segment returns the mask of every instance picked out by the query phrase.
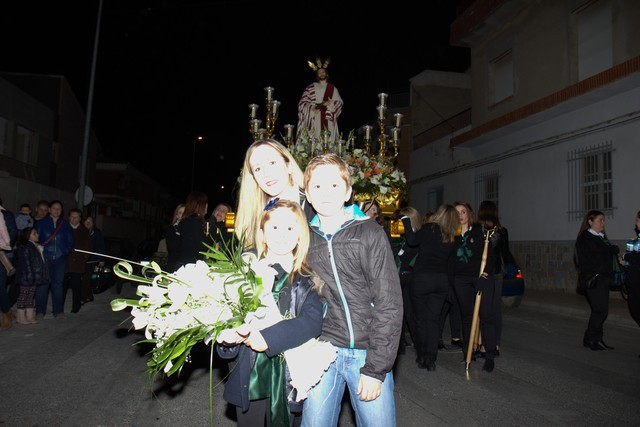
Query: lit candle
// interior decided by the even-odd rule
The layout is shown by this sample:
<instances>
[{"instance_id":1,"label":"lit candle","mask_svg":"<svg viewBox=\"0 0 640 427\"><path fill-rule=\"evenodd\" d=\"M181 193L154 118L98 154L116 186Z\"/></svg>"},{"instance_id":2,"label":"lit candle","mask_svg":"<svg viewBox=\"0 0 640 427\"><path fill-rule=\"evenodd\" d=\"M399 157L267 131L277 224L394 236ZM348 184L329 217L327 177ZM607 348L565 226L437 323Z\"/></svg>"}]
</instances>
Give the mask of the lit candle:
<instances>
[{"instance_id":1,"label":"lit candle","mask_svg":"<svg viewBox=\"0 0 640 427\"><path fill-rule=\"evenodd\" d=\"M393 127L392 130L393 139L394 143L397 143L399 139L400 128L396 127Z\"/></svg>"},{"instance_id":2,"label":"lit candle","mask_svg":"<svg viewBox=\"0 0 640 427\"><path fill-rule=\"evenodd\" d=\"M272 114L275 118L278 114L278 110L281 103L281 102L276 100L272 100L271 102L272 108Z\"/></svg>"},{"instance_id":3,"label":"lit candle","mask_svg":"<svg viewBox=\"0 0 640 427\"><path fill-rule=\"evenodd\" d=\"M379 120L383 121L385 119L386 107L382 105L381 105L377 107L376 107L378 111L379 115Z\"/></svg>"},{"instance_id":4,"label":"lit candle","mask_svg":"<svg viewBox=\"0 0 640 427\"><path fill-rule=\"evenodd\" d=\"M322 132L323 142L325 145L329 143L328 142L331 132L327 130L325 130Z\"/></svg>"},{"instance_id":5,"label":"lit candle","mask_svg":"<svg viewBox=\"0 0 640 427\"><path fill-rule=\"evenodd\" d=\"M394 114L395 122L395 126L399 128L402 126L402 121L403 115L400 113L396 113Z\"/></svg>"},{"instance_id":6,"label":"lit candle","mask_svg":"<svg viewBox=\"0 0 640 427\"><path fill-rule=\"evenodd\" d=\"M388 94L386 93L379 93L378 95L380 103L380 106L386 106L386 100L388 96Z\"/></svg>"},{"instance_id":7,"label":"lit candle","mask_svg":"<svg viewBox=\"0 0 640 427\"><path fill-rule=\"evenodd\" d=\"M257 119L252 119L251 122L252 128L254 133L257 133L259 129L261 122L261 120Z\"/></svg>"},{"instance_id":8,"label":"lit candle","mask_svg":"<svg viewBox=\"0 0 640 427\"><path fill-rule=\"evenodd\" d=\"M267 101L271 101L274 89L273 87L265 87L264 89L266 93L266 99Z\"/></svg>"},{"instance_id":9,"label":"lit candle","mask_svg":"<svg viewBox=\"0 0 640 427\"><path fill-rule=\"evenodd\" d=\"M370 136L372 127L370 125L366 125L364 129L365 131L365 139L368 140L370 139Z\"/></svg>"},{"instance_id":10,"label":"lit candle","mask_svg":"<svg viewBox=\"0 0 640 427\"><path fill-rule=\"evenodd\" d=\"M249 105L250 113L250 118L252 119L256 118L256 117L258 106L257 104L251 104Z\"/></svg>"},{"instance_id":11,"label":"lit candle","mask_svg":"<svg viewBox=\"0 0 640 427\"><path fill-rule=\"evenodd\" d=\"M294 125L290 124L287 124L283 127L285 127L286 131L287 138L292 138Z\"/></svg>"},{"instance_id":12,"label":"lit candle","mask_svg":"<svg viewBox=\"0 0 640 427\"><path fill-rule=\"evenodd\" d=\"M342 150L343 142L345 142L341 139L339 139L338 142L338 156L342 156Z\"/></svg>"}]
</instances>

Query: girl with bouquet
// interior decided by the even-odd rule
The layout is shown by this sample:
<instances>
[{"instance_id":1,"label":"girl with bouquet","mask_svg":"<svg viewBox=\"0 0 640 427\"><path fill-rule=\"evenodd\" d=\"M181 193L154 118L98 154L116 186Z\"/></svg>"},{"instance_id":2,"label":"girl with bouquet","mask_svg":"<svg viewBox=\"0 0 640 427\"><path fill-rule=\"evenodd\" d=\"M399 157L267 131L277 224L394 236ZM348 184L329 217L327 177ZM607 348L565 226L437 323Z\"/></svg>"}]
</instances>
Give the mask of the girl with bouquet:
<instances>
[{"instance_id":1,"label":"girl with bouquet","mask_svg":"<svg viewBox=\"0 0 640 427\"><path fill-rule=\"evenodd\" d=\"M315 362L310 362L306 354L306 362L300 363L300 359L296 359L296 366L291 366L287 353L302 345L315 345L313 339L319 336L322 328L323 306L319 295L321 284L305 264L310 238L306 219L302 209L298 203L282 199L268 205L258 218L252 267L263 280L265 294L262 299L265 306L238 328L224 330L218 335L216 349L221 358L236 360L225 386L223 399L236 406L238 426L297 426L301 420L302 402L308 389L318 381L323 371L335 359L335 350L331 347L315 347L313 351ZM304 380L297 376L301 364L305 371L313 371L314 379Z\"/></svg>"}]
</instances>

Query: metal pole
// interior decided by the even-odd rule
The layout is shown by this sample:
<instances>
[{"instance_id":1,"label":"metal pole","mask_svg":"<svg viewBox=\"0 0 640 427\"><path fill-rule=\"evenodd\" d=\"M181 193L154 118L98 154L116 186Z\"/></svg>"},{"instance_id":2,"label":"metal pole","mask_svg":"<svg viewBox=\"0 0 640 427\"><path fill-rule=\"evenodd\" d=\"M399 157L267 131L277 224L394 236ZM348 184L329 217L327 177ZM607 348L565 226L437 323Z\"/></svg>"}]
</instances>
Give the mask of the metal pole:
<instances>
[{"instance_id":1,"label":"metal pole","mask_svg":"<svg viewBox=\"0 0 640 427\"><path fill-rule=\"evenodd\" d=\"M99 5L95 36L91 71L85 123L83 147L82 154L81 163L80 180L79 184L77 206L80 210L84 211L85 188L87 167L88 155L88 149L90 137L93 93L94 91L95 73L99 40L100 26L103 0L99 0Z\"/></svg>"}]
</instances>

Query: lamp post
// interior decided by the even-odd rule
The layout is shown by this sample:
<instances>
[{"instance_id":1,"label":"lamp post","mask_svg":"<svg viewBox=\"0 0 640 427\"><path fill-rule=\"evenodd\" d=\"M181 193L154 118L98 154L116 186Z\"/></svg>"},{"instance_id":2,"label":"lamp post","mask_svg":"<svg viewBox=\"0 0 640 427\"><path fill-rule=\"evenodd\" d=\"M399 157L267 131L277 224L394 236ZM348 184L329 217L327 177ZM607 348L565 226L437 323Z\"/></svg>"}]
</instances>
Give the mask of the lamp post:
<instances>
[{"instance_id":1,"label":"lamp post","mask_svg":"<svg viewBox=\"0 0 640 427\"><path fill-rule=\"evenodd\" d=\"M195 169L196 148L196 143L203 140L203 136L198 136L194 139L193 144L192 165L191 187L191 191L193 191L194 187Z\"/></svg>"}]
</instances>

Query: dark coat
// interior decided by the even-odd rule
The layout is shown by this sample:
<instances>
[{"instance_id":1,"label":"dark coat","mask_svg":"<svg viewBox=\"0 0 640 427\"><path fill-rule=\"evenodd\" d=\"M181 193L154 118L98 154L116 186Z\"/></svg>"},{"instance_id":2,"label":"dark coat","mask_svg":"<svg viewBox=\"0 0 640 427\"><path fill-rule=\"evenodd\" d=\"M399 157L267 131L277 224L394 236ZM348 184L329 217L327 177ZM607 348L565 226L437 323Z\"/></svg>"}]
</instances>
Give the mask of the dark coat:
<instances>
[{"instance_id":1,"label":"dark coat","mask_svg":"<svg viewBox=\"0 0 640 427\"><path fill-rule=\"evenodd\" d=\"M597 236L585 229L577 238L575 245L578 266L581 274L589 275L596 274L612 279L614 272L613 265L615 257L619 252L619 248L617 245L609 244L601 237Z\"/></svg>"},{"instance_id":2,"label":"dark coat","mask_svg":"<svg viewBox=\"0 0 640 427\"><path fill-rule=\"evenodd\" d=\"M66 259L74 247L75 243L71 228L67 220L59 217L55 227L51 217L48 215L35 222L35 227L38 232L40 240L40 244L44 244L44 255L47 260L56 260L62 258ZM57 234L51 239L49 239L55 232L58 225L60 225L60 221L63 221Z\"/></svg>"},{"instance_id":3,"label":"dark coat","mask_svg":"<svg viewBox=\"0 0 640 427\"><path fill-rule=\"evenodd\" d=\"M180 222L180 245L178 261L178 267L188 263L194 263L198 260L204 259L204 256L199 252L205 252L209 249L205 248L204 242L210 245L214 244L212 238L206 234L206 226L197 215L191 215Z\"/></svg>"},{"instance_id":4,"label":"dark coat","mask_svg":"<svg viewBox=\"0 0 640 427\"><path fill-rule=\"evenodd\" d=\"M88 251L92 251L92 244L89 230L84 225L80 224L77 228L70 227L73 235L75 244L73 249L68 255L65 272L68 273L85 273L86 263L91 255L83 252L74 251L77 249Z\"/></svg>"},{"instance_id":5,"label":"dark coat","mask_svg":"<svg viewBox=\"0 0 640 427\"><path fill-rule=\"evenodd\" d=\"M18 285L25 286L34 286L49 283L50 278L47 264L36 245L32 241L18 246L15 253L16 269L16 275L15 280Z\"/></svg>"},{"instance_id":6,"label":"dark coat","mask_svg":"<svg viewBox=\"0 0 640 427\"><path fill-rule=\"evenodd\" d=\"M313 270L325 283L322 293L328 308L323 324L322 340L331 342L334 346L344 348L367 349L366 360L360 372L364 375L384 381L386 375L393 367L397 355L403 319L403 304L400 281L390 243L383 227L365 215L356 205L349 207L351 218L332 235L328 236L321 231L317 215L310 223L311 239L307 262Z\"/></svg>"},{"instance_id":7,"label":"dark coat","mask_svg":"<svg viewBox=\"0 0 640 427\"><path fill-rule=\"evenodd\" d=\"M482 225L476 223L471 226L464 235L456 237L455 276L468 276L479 277L481 264L485 245L485 236ZM498 237L495 233L488 246L486 264L482 271L490 276L494 274L496 264L495 257L496 257L494 248L497 241Z\"/></svg>"},{"instance_id":8,"label":"dark coat","mask_svg":"<svg viewBox=\"0 0 640 427\"><path fill-rule=\"evenodd\" d=\"M311 290L312 284L312 278L297 276L292 284L287 283L283 290L290 290L290 307L280 306L280 310L283 315L287 311L295 314L294 318L282 321L261 331L261 333L269 348L264 352L270 357L275 357L286 350L297 347L311 339L319 336L322 328L323 305L317 293ZM254 351L245 345L225 346L216 344L216 349L219 356L225 359L232 359L237 357L235 365L232 369L224 389L223 398L228 402L241 408L245 413L249 408L249 382L252 364L255 360ZM300 412L302 409L301 405L293 405L289 404L292 412Z\"/></svg>"}]
</instances>

